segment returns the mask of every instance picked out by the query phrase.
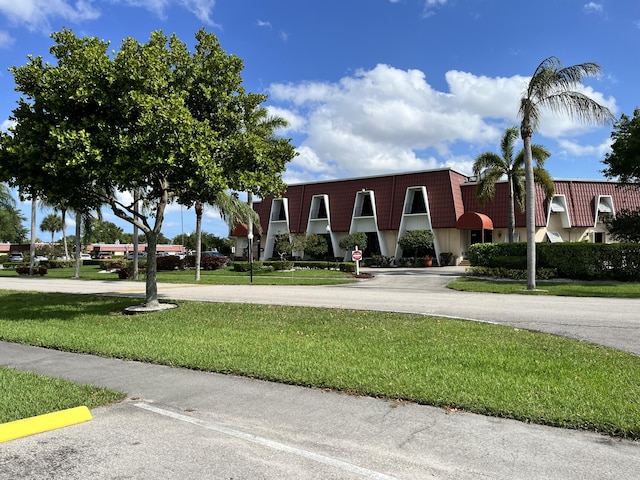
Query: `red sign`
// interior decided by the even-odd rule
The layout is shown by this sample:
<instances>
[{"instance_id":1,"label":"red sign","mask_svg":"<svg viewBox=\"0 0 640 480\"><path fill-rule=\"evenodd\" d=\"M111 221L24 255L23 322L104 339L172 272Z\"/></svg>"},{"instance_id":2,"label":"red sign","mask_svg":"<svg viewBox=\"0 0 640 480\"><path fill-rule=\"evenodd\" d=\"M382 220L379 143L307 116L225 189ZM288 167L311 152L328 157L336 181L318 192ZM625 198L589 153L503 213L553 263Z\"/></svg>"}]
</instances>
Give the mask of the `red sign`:
<instances>
[{"instance_id":1,"label":"red sign","mask_svg":"<svg viewBox=\"0 0 640 480\"><path fill-rule=\"evenodd\" d=\"M358 261L362 260L362 251L358 250L354 250L353 252L352 250L352 257L353 261Z\"/></svg>"}]
</instances>

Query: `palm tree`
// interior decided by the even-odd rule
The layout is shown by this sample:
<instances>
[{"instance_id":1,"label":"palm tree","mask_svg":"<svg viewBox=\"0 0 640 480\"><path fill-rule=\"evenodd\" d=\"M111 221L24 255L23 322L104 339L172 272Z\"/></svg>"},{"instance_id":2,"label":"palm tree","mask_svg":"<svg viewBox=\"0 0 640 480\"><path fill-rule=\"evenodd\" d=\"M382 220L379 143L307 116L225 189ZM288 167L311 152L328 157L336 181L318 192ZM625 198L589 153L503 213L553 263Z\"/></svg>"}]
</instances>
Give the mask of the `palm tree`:
<instances>
[{"instance_id":1,"label":"palm tree","mask_svg":"<svg viewBox=\"0 0 640 480\"><path fill-rule=\"evenodd\" d=\"M485 152L477 157L473 166L473 172L479 179L476 188L476 195L481 205L493 200L495 192L496 183L502 178L506 176L509 190L508 220L508 242L513 242L515 226L515 206L517 205L520 211L524 211L524 150L520 150L514 158L514 144L519 134L518 127L514 126L506 129L501 141L501 156L493 152ZM550 155L549 151L541 145L532 145L532 156L537 161L534 170L534 180L541 185L547 198L552 198L554 191L554 182L548 171L544 169L544 162Z\"/></svg>"},{"instance_id":2,"label":"palm tree","mask_svg":"<svg viewBox=\"0 0 640 480\"><path fill-rule=\"evenodd\" d=\"M518 115L521 119L520 131L524 146L525 164L527 247L527 290L536 290L535 221L535 195L531 136L538 128L541 115L545 108L552 112L563 113L583 123L592 123L605 124L613 121L613 116L609 109L578 91L584 77L598 77L601 73L601 67L595 63L584 63L563 68L559 59L552 56L542 61L533 74L521 99Z\"/></svg>"},{"instance_id":3,"label":"palm tree","mask_svg":"<svg viewBox=\"0 0 640 480\"><path fill-rule=\"evenodd\" d=\"M41 221L40 229L45 232L51 232L51 254L53 255L54 236L56 232L63 230L64 226L61 217L55 214L49 214Z\"/></svg>"},{"instance_id":4,"label":"palm tree","mask_svg":"<svg viewBox=\"0 0 640 480\"><path fill-rule=\"evenodd\" d=\"M224 220L230 227L237 223L256 222L258 219L256 212L246 203L240 200L237 195L229 193L225 191L221 191L208 203L218 210ZM195 280L200 281L200 264L201 256L202 220L205 204L201 201L195 201L196 221L196 244L195 267Z\"/></svg>"}]
</instances>

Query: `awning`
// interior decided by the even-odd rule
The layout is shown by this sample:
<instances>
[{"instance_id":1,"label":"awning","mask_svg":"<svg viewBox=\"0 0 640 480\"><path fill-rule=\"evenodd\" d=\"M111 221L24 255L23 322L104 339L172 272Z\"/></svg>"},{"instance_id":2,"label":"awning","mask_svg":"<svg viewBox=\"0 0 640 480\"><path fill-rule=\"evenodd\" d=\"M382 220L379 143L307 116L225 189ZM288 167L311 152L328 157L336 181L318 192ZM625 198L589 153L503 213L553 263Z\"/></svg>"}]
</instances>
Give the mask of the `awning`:
<instances>
[{"instance_id":1,"label":"awning","mask_svg":"<svg viewBox=\"0 0 640 480\"><path fill-rule=\"evenodd\" d=\"M486 215L480 213L474 212L468 212L459 217L456 223L456 228L460 230L493 230L493 223L490 217Z\"/></svg>"}]
</instances>

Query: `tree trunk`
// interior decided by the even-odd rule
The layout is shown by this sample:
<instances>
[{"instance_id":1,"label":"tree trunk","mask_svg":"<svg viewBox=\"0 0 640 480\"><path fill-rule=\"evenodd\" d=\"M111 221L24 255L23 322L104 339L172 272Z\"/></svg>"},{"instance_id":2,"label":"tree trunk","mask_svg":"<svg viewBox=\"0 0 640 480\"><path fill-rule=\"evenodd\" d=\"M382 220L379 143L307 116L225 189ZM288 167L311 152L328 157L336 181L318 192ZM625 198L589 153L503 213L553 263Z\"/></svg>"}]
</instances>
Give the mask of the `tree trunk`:
<instances>
[{"instance_id":1,"label":"tree trunk","mask_svg":"<svg viewBox=\"0 0 640 480\"><path fill-rule=\"evenodd\" d=\"M70 258L69 255L67 242L66 229L66 208L62 208L61 211L62 226L63 244L65 260L67 260Z\"/></svg>"},{"instance_id":2,"label":"tree trunk","mask_svg":"<svg viewBox=\"0 0 640 480\"><path fill-rule=\"evenodd\" d=\"M29 274L33 276L34 268L35 251L36 237L36 205L37 203L35 195L32 197L31 212L31 226L30 249L30 267Z\"/></svg>"},{"instance_id":3,"label":"tree trunk","mask_svg":"<svg viewBox=\"0 0 640 480\"><path fill-rule=\"evenodd\" d=\"M532 131L528 124L523 120L522 134L524 145L525 167L525 182L526 194L525 203L526 213L527 247L527 290L536 290L536 255L535 232L535 187L533 169L533 162L531 148L531 141Z\"/></svg>"},{"instance_id":4,"label":"tree trunk","mask_svg":"<svg viewBox=\"0 0 640 480\"><path fill-rule=\"evenodd\" d=\"M158 234L153 230L149 230L151 231L145 232L147 241L146 283L146 306L153 308L158 307L159 303L157 289L157 266L156 257Z\"/></svg>"},{"instance_id":5,"label":"tree trunk","mask_svg":"<svg viewBox=\"0 0 640 480\"><path fill-rule=\"evenodd\" d=\"M508 179L509 189L509 199L508 222L508 242L511 243L514 241L515 221L515 209L514 178L510 176Z\"/></svg>"},{"instance_id":6,"label":"tree trunk","mask_svg":"<svg viewBox=\"0 0 640 480\"><path fill-rule=\"evenodd\" d=\"M199 281L201 277L201 269L200 265L201 261L201 247L202 225L202 219L204 208L204 203L200 201L195 201L196 223L196 241L195 264L195 280Z\"/></svg>"},{"instance_id":7,"label":"tree trunk","mask_svg":"<svg viewBox=\"0 0 640 480\"><path fill-rule=\"evenodd\" d=\"M133 226L133 255L132 278L137 281L139 277L139 264L138 260L139 242L139 231L138 227L135 223ZM134 188L134 213L137 215L139 208L138 190ZM148 256L148 249L147 254Z\"/></svg>"},{"instance_id":8,"label":"tree trunk","mask_svg":"<svg viewBox=\"0 0 640 480\"><path fill-rule=\"evenodd\" d=\"M75 240L76 238L75 247L75 257L74 278L80 278L80 265L81 261L80 257L81 249L81 228L82 216L80 212L76 211L75 214L75 219L76 223L75 228Z\"/></svg>"}]
</instances>

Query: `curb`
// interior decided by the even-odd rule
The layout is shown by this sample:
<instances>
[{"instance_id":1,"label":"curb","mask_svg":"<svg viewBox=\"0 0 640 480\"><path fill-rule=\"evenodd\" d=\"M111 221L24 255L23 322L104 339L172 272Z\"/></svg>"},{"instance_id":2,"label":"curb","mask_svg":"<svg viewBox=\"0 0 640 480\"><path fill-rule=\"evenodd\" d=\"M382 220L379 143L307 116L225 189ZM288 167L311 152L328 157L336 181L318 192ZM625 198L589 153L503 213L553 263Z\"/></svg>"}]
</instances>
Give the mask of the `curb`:
<instances>
[{"instance_id":1,"label":"curb","mask_svg":"<svg viewBox=\"0 0 640 480\"><path fill-rule=\"evenodd\" d=\"M1 424L0 425L0 443L47 431L56 429L88 421L93 418L87 406L81 406L73 408Z\"/></svg>"}]
</instances>

